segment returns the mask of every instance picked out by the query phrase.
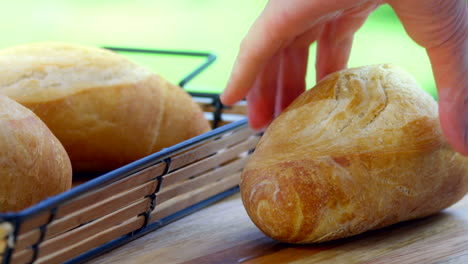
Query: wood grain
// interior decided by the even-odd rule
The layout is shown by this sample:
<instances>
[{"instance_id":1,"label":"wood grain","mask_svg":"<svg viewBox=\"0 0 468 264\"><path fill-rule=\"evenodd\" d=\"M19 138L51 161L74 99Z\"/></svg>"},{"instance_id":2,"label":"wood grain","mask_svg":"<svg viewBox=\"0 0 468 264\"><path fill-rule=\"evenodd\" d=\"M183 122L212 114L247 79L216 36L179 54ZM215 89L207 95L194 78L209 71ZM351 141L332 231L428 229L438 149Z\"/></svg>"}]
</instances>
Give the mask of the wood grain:
<instances>
[{"instance_id":1,"label":"wood grain","mask_svg":"<svg viewBox=\"0 0 468 264\"><path fill-rule=\"evenodd\" d=\"M253 137L231 148L219 152L215 155L205 158L198 162L193 163L189 165L163 176L163 179L161 189L171 185L185 180L191 177L197 176L197 175L217 167L221 165L238 157L241 153L246 152L250 149L254 148L257 143L260 139L257 137Z\"/></svg>"},{"instance_id":2,"label":"wood grain","mask_svg":"<svg viewBox=\"0 0 468 264\"><path fill-rule=\"evenodd\" d=\"M68 203L59 208L57 212L57 219L50 224L44 237L46 239L62 234L81 225L109 214L127 205L140 199L153 192L156 187L157 180L150 180L162 173L165 167L164 162L150 167L135 174L104 187L98 191L91 192ZM40 237L40 231L36 228L19 236L16 242L15 251L18 252L36 243ZM38 216L38 221L26 220L30 223L28 228L32 228L33 224L42 221L46 222L45 218Z\"/></svg>"},{"instance_id":3,"label":"wood grain","mask_svg":"<svg viewBox=\"0 0 468 264\"><path fill-rule=\"evenodd\" d=\"M252 133L251 129L241 128L221 136L200 146L194 148L178 155L173 158L170 167L170 171L186 166L194 162L218 152L223 149L237 144L246 140Z\"/></svg>"},{"instance_id":4,"label":"wood grain","mask_svg":"<svg viewBox=\"0 0 468 264\"><path fill-rule=\"evenodd\" d=\"M242 205L239 193L231 197L173 223L125 245L89 262L92 263L155 263L182 263L187 264L210 263L246 263L250 264L273 263L362 263L370 264L383 263L468 263L468 196L454 206L430 217L406 222L378 230L372 231L353 237L325 243L305 245L294 245L277 242L267 237L257 229L248 217Z\"/></svg>"},{"instance_id":5,"label":"wood grain","mask_svg":"<svg viewBox=\"0 0 468 264\"><path fill-rule=\"evenodd\" d=\"M91 191L82 196L75 199L60 206L55 216L55 220L69 215L88 206L93 206L95 202L105 200L113 196L117 193L123 192L129 189L133 188L162 174L165 168L165 163L159 163L123 179L104 187L94 191ZM34 235L38 231L33 229L45 224L49 221L50 215L49 210L24 221L20 228L18 241L24 239L29 242ZM27 234L29 230L33 230L33 234ZM65 229L60 231L66 231Z\"/></svg>"},{"instance_id":6,"label":"wood grain","mask_svg":"<svg viewBox=\"0 0 468 264\"><path fill-rule=\"evenodd\" d=\"M144 216L139 216L128 220L120 224L121 225L114 226L102 232L87 238L83 240L76 244L74 244L70 247L64 248L42 258L38 259L37 263L40 264L45 263L43 264L63 263L63 262L88 251L106 242L110 241L128 233L136 229L142 225L144 221Z\"/></svg>"},{"instance_id":7,"label":"wood grain","mask_svg":"<svg viewBox=\"0 0 468 264\"><path fill-rule=\"evenodd\" d=\"M9 223L0 223L0 260L2 260L2 256L4 253L7 246L8 235L12 232L13 228L11 224Z\"/></svg>"},{"instance_id":8,"label":"wood grain","mask_svg":"<svg viewBox=\"0 0 468 264\"><path fill-rule=\"evenodd\" d=\"M102 232L105 232L109 229L124 222L133 217L145 212L148 206L149 199L144 199L123 208L113 213L92 222L86 225L81 226L70 231L45 241L40 245L38 255L39 257L47 257L58 251L60 251L69 247L73 247L85 240ZM13 253L13 263L23 263L29 261L32 255L30 248Z\"/></svg>"},{"instance_id":9,"label":"wood grain","mask_svg":"<svg viewBox=\"0 0 468 264\"><path fill-rule=\"evenodd\" d=\"M151 214L151 223L170 215L190 206L195 204L224 191L225 191L238 185L240 180L240 172L227 177L225 177L219 181L215 182L203 187L176 197L160 204L156 206L155 210Z\"/></svg>"},{"instance_id":10,"label":"wood grain","mask_svg":"<svg viewBox=\"0 0 468 264\"><path fill-rule=\"evenodd\" d=\"M63 217L51 223L48 227L44 237L46 239L62 234L77 227L90 222L93 220L106 216L135 201L143 199L143 197L152 193L156 187L157 181L153 180L126 192L120 193L103 201L99 201L73 213L66 217ZM20 236L16 243L15 251L19 251L27 247L36 243L40 237L40 233L39 229L35 229L25 234Z\"/></svg>"}]
</instances>

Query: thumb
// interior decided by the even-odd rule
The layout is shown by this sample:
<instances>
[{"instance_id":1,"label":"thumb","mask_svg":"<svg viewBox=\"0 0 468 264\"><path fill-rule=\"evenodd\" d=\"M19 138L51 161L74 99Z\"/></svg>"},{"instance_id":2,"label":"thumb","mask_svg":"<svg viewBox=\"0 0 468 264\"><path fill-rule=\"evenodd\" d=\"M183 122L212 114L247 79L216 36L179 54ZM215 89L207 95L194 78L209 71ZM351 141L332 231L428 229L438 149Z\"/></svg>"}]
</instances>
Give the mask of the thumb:
<instances>
[{"instance_id":1,"label":"thumb","mask_svg":"<svg viewBox=\"0 0 468 264\"><path fill-rule=\"evenodd\" d=\"M457 151L464 155L468 155L468 42L468 7L465 0L441 1L413 0L397 0L390 3L400 18L408 34L419 44L425 47L430 60L436 83L439 97L439 113L442 129L448 141Z\"/></svg>"}]
</instances>

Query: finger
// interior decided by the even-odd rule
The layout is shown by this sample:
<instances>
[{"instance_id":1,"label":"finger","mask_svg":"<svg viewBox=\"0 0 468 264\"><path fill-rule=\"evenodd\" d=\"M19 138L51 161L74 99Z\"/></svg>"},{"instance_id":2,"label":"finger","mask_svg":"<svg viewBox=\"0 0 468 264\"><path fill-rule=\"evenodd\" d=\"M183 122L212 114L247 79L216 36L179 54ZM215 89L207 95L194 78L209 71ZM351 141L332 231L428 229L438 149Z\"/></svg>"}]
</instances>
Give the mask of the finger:
<instances>
[{"instance_id":1,"label":"finger","mask_svg":"<svg viewBox=\"0 0 468 264\"><path fill-rule=\"evenodd\" d=\"M266 64L280 48L284 40L271 32L268 19L266 21L266 15L262 14L256 21L241 44L239 53L230 76L227 86L221 96L221 101L225 104L230 105L244 98L253 86L258 74L265 68Z\"/></svg>"},{"instance_id":2,"label":"finger","mask_svg":"<svg viewBox=\"0 0 468 264\"><path fill-rule=\"evenodd\" d=\"M312 1L294 0L289 1L285 6L283 1L276 1L272 0L268 4L266 8L255 22L242 42L240 48L236 61L233 67L229 81L221 97L223 103L229 105L243 99L251 88L257 76L269 60L288 42L295 37L303 33L308 29L323 20L335 14L332 13L344 8L348 8L366 1L360 0L348 0L328 1L310 0Z\"/></svg>"},{"instance_id":3,"label":"finger","mask_svg":"<svg viewBox=\"0 0 468 264\"><path fill-rule=\"evenodd\" d=\"M346 68L349 57L355 32L363 25L370 13L376 9L381 3L380 1L370 1L358 7L352 8L345 11L341 15L325 25L325 27L318 41L317 49L316 72L317 82L330 73Z\"/></svg>"},{"instance_id":4,"label":"finger","mask_svg":"<svg viewBox=\"0 0 468 264\"><path fill-rule=\"evenodd\" d=\"M439 112L442 128L448 141L457 151L464 155L468 155L468 79L467 75L468 71L468 13L467 11L463 28L456 29L456 33L452 36L450 40L439 46L426 49L432 65L439 96Z\"/></svg>"},{"instance_id":5,"label":"finger","mask_svg":"<svg viewBox=\"0 0 468 264\"><path fill-rule=\"evenodd\" d=\"M275 108L275 116L277 116L296 98L306 90L306 76L309 50L310 44L316 41L322 29L321 25L312 28L292 42L288 47L283 49L281 53L280 60L279 76L278 77Z\"/></svg>"},{"instance_id":6,"label":"finger","mask_svg":"<svg viewBox=\"0 0 468 264\"><path fill-rule=\"evenodd\" d=\"M316 81L318 82L330 73L346 68L350 53L353 39L353 35L348 35L344 38L342 38L338 41L334 41L334 37L336 29L336 22L332 22L325 25L324 31L319 39L317 44L316 63Z\"/></svg>"},{"instance_id":7,"label":"finger","mask_svg":"<svg viewBox=\"0 0 468 264\"><path fill-rule=\"evenodd\" d=\"M274 116L276 91L275 87L278 79L278 75L280 64L280 55L275 55L270 62L266 65L262 71L257 77L251 89L247 95L247 105L249 125L252 128L256 130L261 130L270 123Z\"/></svg>"},{"instance_id":8,"label":"finger","mask_svg":"<svg viewBox=\"0 0 468 264\"><path fill-rule=\"evenodd\" d=\"M461 154L468 155L468 79L467 75L468 71L468 8L465 0L443 1L428 1L408 0L406 1L392 1L391 4L400 18L407 32L416 42L425 47L431 62L439 97L439 110L441 125L448 142Z\"/></svg>"}]
</instances>

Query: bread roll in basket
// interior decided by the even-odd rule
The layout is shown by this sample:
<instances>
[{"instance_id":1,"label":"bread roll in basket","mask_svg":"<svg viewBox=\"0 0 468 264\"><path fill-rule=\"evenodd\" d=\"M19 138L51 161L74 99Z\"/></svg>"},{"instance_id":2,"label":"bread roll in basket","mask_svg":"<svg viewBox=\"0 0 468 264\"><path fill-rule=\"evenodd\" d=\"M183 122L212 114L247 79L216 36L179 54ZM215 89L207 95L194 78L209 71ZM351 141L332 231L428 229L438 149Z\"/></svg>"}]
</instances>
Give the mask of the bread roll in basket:
<instances>
[{"instance_id":1,"label":"bread roll in basket","mask_svg":"<svg viewBox=\"0 0 468 264\"><path fill-rule=\"evenodd\" d=\"M62 43L36 43L0 50L0 93L8 96L30 109L42 119L62 143L70 156L74 171L101 171L113 169L210 130L208 121L204 118L202 110L185 91L158 75L109 50Z\"/></svg>"},{"instance_id":2,"label":"bread roll in basket","mask_svg":"<svg viewBox=\"0 0 468 264\"><path fill-rule=\"evenodd\" d=\"M269 126L243 171L241 182L242 200L251 219L268 236L281 241L296 243L321 242L350 236L403 221L431 215L453 204L462 198L468 190L468 159L455 152L445 140L440 127L436 102L416 84L415 80L400 68L390 65L375 65L339 71L328 76L298 98Z\"/></svg>"},{"instance_id":3,"label":"bread roll in basket","mask_svg":"<svg viewBox=\"0 0 468 264\"><path fill-rule=\"evenodd\" d=\"M33 205L42 200L66 191L71 188L72 178L72 171L69 157L59 141L42 121L31 111L6 96L0 95L0 213L19 211Z\"/></svg>"}]
</instances>

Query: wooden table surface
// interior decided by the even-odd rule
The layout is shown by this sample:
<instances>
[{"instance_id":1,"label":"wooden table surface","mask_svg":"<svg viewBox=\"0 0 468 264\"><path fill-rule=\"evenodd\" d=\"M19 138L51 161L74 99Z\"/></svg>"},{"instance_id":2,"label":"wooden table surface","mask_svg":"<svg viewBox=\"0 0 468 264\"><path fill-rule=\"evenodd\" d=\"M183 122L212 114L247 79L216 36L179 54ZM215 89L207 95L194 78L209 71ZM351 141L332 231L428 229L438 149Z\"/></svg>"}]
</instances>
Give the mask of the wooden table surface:
<instances>
[{"instance_id":1,"label":"wooden table surface","mask_svg":"<svg viewBox=\"0 0 468 264\"><path fill-rule=\"evenodd\" d=\"M428 218L402 223L383 229L369 232L350 238L320 244L302 245L292 245L277 242L267 237L257 229L248 217L243 207L238 193L217 203L177 221L90 261L89 263L242 263L376 263L468 263L468 196L454 206Z\"/></svg>"}]
</instances>

